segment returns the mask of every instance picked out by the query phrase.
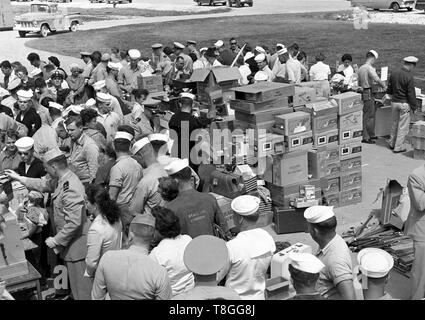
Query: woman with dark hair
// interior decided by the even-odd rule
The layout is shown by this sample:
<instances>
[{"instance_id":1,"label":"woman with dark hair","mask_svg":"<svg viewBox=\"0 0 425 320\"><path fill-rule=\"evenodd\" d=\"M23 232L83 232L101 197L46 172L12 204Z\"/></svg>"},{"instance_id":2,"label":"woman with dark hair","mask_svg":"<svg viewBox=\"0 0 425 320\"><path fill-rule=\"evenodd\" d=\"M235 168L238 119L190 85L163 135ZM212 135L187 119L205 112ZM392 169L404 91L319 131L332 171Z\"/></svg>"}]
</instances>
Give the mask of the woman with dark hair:
<instances>
[{"instance_id":1,"label":"woman with dark hair","mask_svg":"<svg viewBox=\"0 0 425 320\"><path fill-rule=\"evenodd\" d=\"M172 289L172 295L174 296L184 292L194 287L194 279L193 275L186 267L183 260L184 251L186 247L192 239L189 235L181 235L179 218L170 210L163 207L158 206L153 208L152 213L156 220L155 223L155 229L163 238L158 245L151 251L150 256L151 258L166 269L169 276Z\"/></svg>"},{"instance_id":2,"label":"woman with dark hair","mask_svg":"<svg viewBox=\"0 0 425 320\"><path fill-rule=\"evenodd\" d=\"M307 56L305 52L303 51L299 51L297 56L297 60L300 62L301 66L301 82L304 82L309 81L309 74L308 69Z\"/></svg>"},{"instance_id":3,"label":"woman with dark hair","mask_svg":"<svg viewBox=\"0 0 425 320\"><path fill-rule=\"evenodd\" d=\"M110 199L107 189L104 188L98 185L91 184L86 187L86 193L87 197L86 206L89 213L95 217L95 218L90 226L87 237L87 255L85 260L86 262L86 276L93 278L95 274L98 264L103 254L110 250L117 250L121 249L122 241L122 228L119 209L116 203Z\"/></svg>"},{"instance_id":4,"label":"woman with dark hair","mask_svg":"<svg viewBox=\"0 0 425 320\"><path fill-rule=\"evenodd\" d=\"M160 177L159 180L158 191L164 201L164 204L169 202L175 199L178 195L178 184L176 180L170 177Z\"/></svg>"}]
</instances>

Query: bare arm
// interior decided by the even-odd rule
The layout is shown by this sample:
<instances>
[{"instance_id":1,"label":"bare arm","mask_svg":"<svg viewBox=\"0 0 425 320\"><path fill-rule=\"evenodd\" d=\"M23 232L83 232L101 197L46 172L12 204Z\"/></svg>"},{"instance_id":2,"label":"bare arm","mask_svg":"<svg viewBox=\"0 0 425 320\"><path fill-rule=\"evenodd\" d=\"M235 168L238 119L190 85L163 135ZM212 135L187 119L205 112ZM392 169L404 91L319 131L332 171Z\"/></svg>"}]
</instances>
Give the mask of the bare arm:
<instances>
[{"instance_id":1,"label":"bare arm","mask_svg":"<svg viewBox=\"0 0 425 320\"><path fill-rule=\"evenodd\" d=\"M356 298L353 283L352 279L348 279L350 280L345 280L338 283L337 285L337 289L340 295L343 299L344 300L356 300Z\"/></svg>"}]
</instances>

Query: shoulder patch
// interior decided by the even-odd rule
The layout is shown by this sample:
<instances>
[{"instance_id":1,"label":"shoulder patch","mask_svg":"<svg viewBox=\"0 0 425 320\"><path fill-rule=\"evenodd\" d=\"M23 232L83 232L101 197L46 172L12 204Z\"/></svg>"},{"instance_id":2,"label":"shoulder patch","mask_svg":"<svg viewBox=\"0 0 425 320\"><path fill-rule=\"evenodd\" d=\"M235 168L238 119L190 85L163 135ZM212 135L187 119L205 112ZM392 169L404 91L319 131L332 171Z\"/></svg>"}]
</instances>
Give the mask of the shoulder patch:
<instances>
[{"instance_id":1,"label":"shoulder patch","mask_svg":"<svg viewBox=\"0 0 425 320\"><path fill-rule=\"evenodd\" d=\"M69 189L69 182L67 181L65 182L64 182L63 186L63 190L66 191Z\"/></svg>"}]
</instances>

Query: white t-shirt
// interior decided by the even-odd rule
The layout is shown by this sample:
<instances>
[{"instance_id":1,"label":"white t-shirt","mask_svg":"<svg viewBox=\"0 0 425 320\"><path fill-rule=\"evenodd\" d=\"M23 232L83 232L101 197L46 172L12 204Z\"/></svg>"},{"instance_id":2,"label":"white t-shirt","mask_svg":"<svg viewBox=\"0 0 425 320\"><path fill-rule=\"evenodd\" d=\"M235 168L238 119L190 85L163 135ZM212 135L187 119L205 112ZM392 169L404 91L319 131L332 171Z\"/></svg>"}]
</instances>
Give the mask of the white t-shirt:
<instances>
[{"instance_id":1,"label":"white t-shirt","mask_svg":"<svg viewBox=\"0 0 425 320\"><path fill-rule=\"evenodd\" d=\"M271 262L272 256L276 249L275 243L271 235L266 230L259 228L241 232L237 236L237 237L226 243L229 251L230 267L226 281L226 287L229 287L236 291L243 300L265 300L266 274L267 270Z\"/></svg>"},{"instance_id":2,"label":"white t-shirt","mask_svg":"<svg viewBox=\"0 0 425 320\"><path fill-rule=\"evenodd\" d=\"M337 72L343 72L345 77L344 84L349 84L351 80L354 73L354 70L352 66L350 65L347 67L346 67L342 64L338 66Z\"/></svg>"},{"instance_id":3,"label":"white t-shirt","mask_svg":"<svg viewBox=\"0 0 425 320\"><path fill-rule=\"evenodd\" d=\"M315 81L328 80L328 76L332 73L331 72L329 65L325 64L321 61L320 61L310 67L310 79L311 81Z\"/></svg>"},{"instance_id":4,"label":"white t-shirt","mask_svg":"<svg viewBox=\"0 0 425 320\"><path fill-rule=\"evenodd\" d=\"M162 240L151 252L149 256L155 261L166 269L169 276L172 289L172 295L174 296L184 292L194 287L194 279L193 275L186 267L183 260L184 251L186 247L192 239L189 235L180 235L173 239L167 238Z\"/></svg>"},{"instance_id":5,"label":"white t-shirt","mask_svg":"<svg viewBox=\"0 0 425 320\"><path fill-rule=\"evenodd\" d=\"M249 83L248 78L248 77L251 73L251 71L248 65L246 64L243 65L239 67L239 69L240 72L242 77L243 78L239 79L239 84L242 85L247 85Z\"/></svg>"}]
</instances>

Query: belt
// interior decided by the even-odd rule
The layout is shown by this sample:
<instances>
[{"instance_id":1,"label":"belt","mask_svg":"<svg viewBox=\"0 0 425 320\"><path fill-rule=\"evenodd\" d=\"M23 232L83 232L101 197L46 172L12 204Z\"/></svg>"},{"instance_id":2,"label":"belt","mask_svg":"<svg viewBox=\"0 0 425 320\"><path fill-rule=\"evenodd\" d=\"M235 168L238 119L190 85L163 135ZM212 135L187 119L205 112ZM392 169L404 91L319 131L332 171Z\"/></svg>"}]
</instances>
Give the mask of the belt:
<instances>
[{"instance_id":1,"label":"belt","mask_svg":"<svg viewBox=\"0 0 425 320\"><path fill-rule=\"evenodd\" d=\"M370 90L372 89L370 88L363 88L363 91Z\"/></svg>"}]
</instances>

